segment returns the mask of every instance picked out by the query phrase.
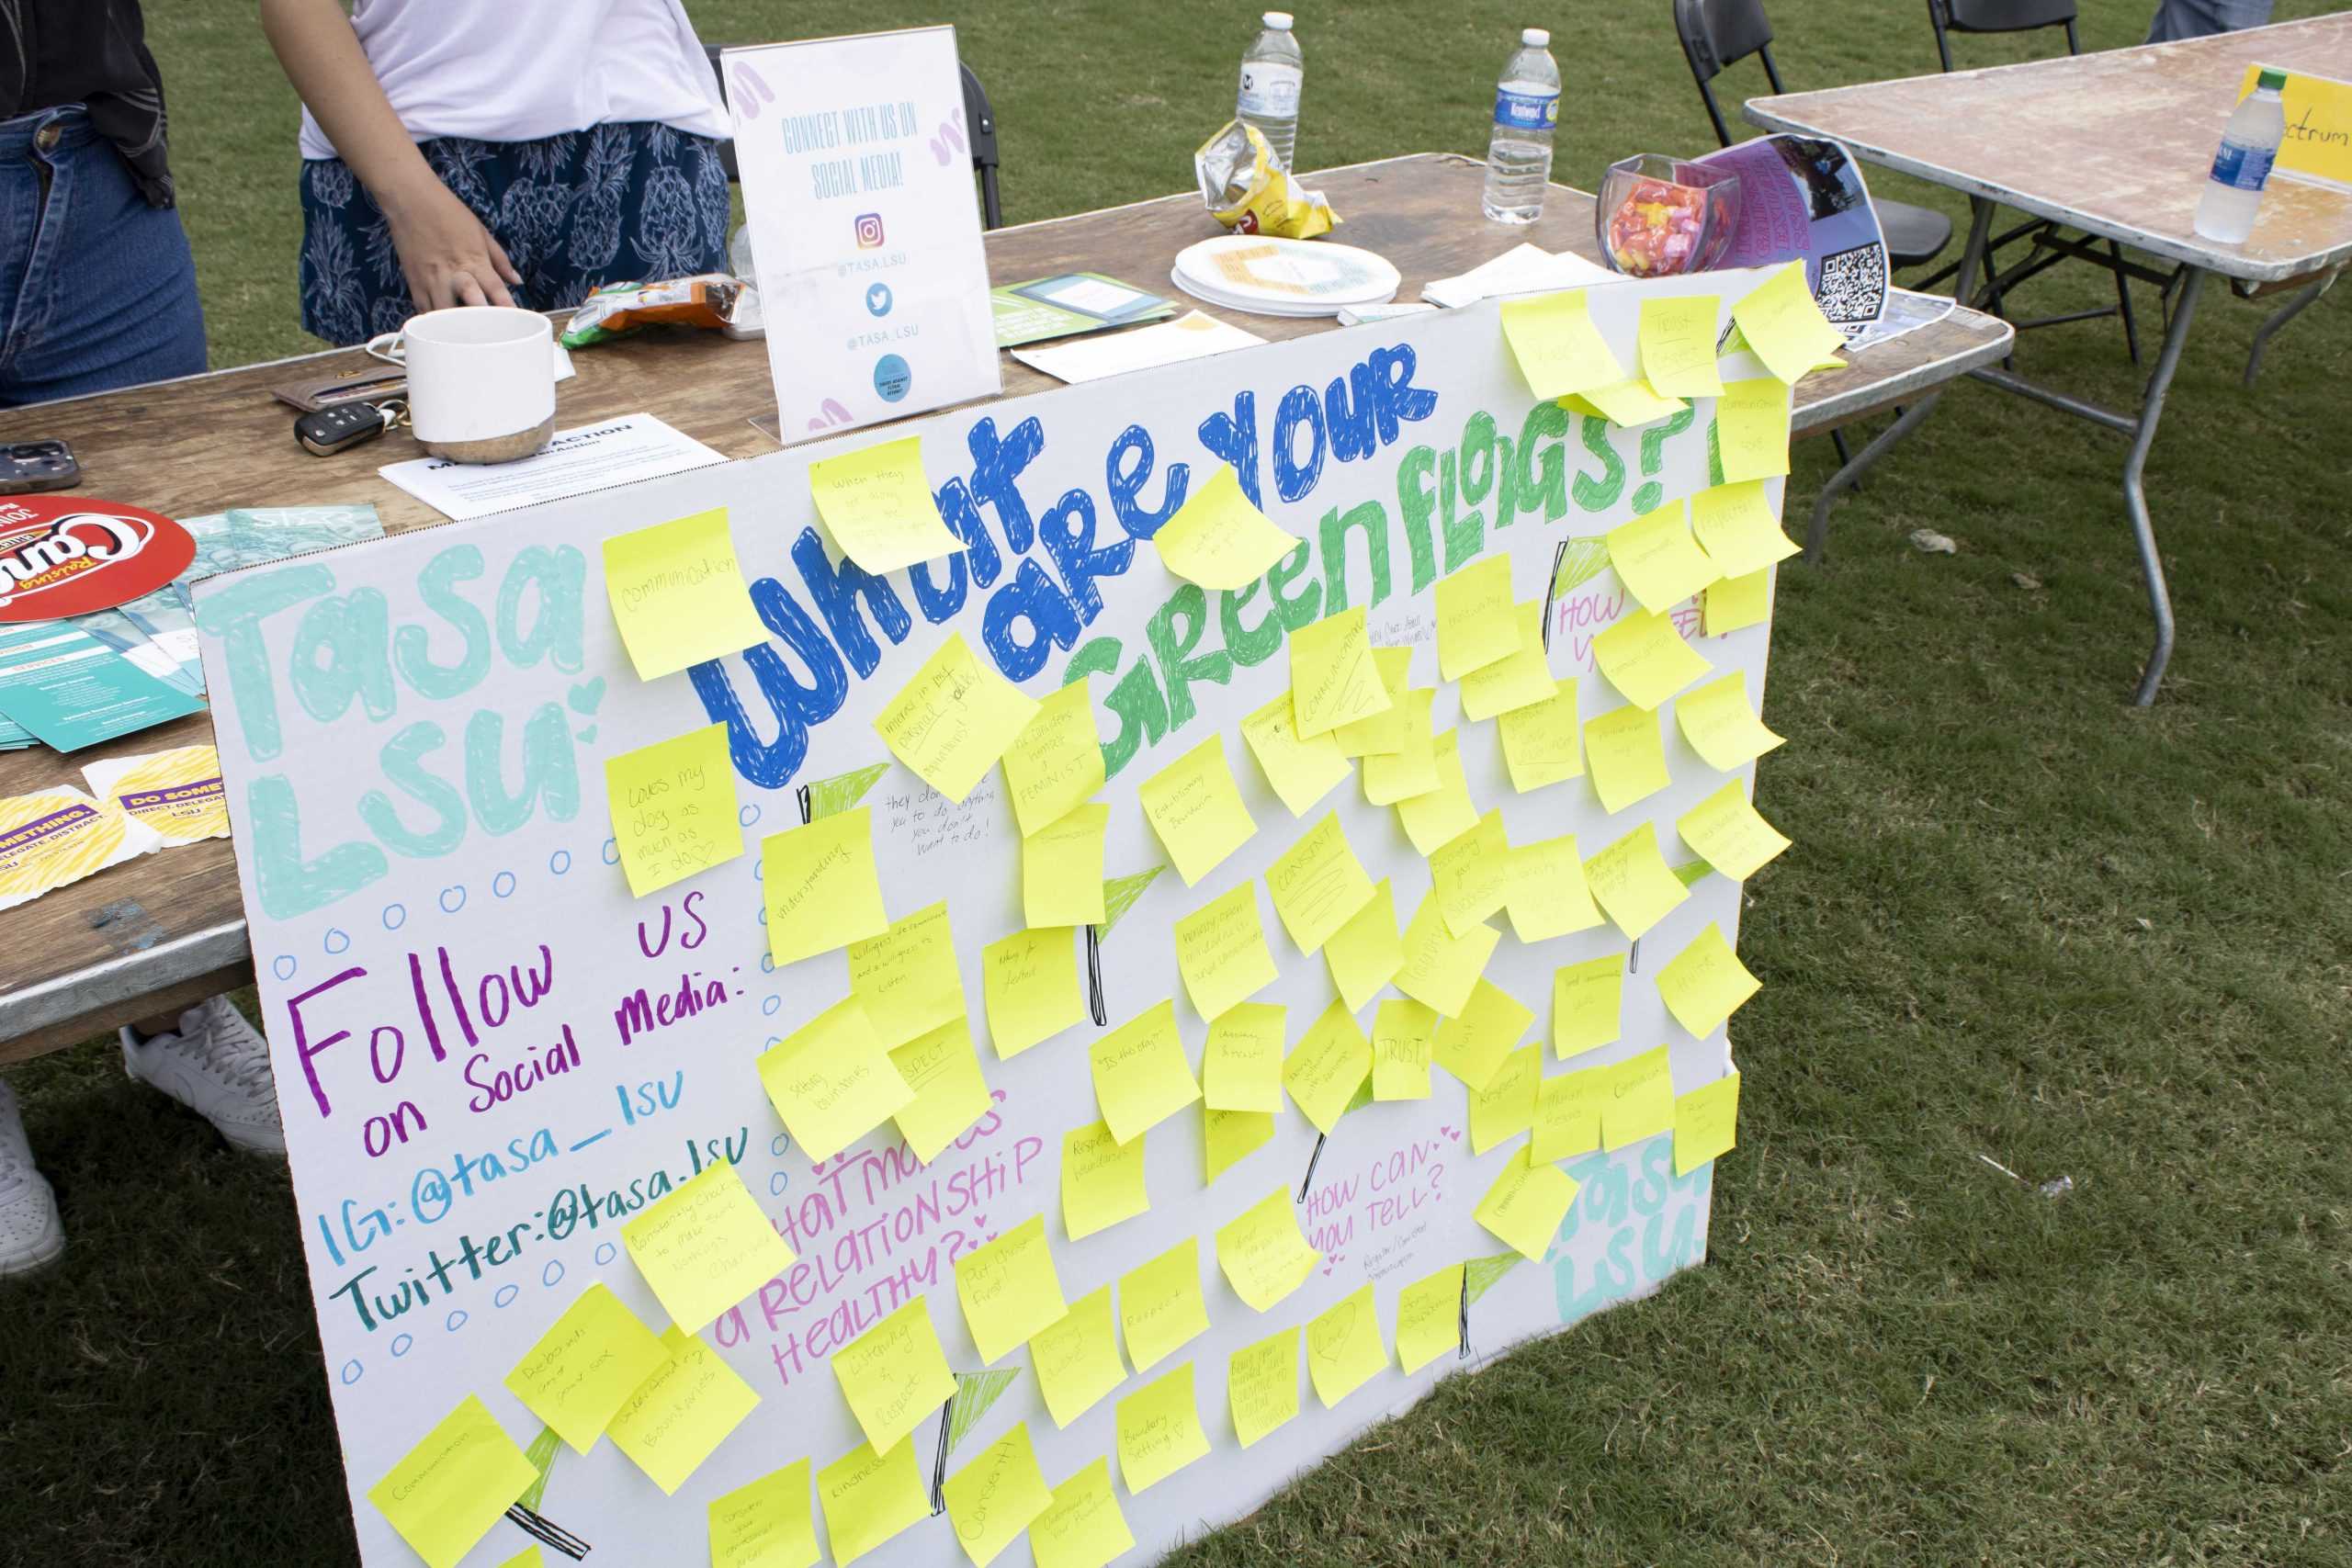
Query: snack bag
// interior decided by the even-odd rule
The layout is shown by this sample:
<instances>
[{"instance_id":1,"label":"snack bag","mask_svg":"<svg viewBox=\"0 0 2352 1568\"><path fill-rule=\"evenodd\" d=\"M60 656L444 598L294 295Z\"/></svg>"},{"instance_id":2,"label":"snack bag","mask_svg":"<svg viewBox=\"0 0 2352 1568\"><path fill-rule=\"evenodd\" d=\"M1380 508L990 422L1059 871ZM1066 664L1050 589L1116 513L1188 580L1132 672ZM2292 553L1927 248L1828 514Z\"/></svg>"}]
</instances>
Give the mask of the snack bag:
<instances>
[{"instance_id":1,"label":"snack bag","mask_svg":"<svg viewBox=\"0 0 2352 1568\"><path fill-rule=\"evenodd\" d=\"M574 314L560 335L565 348L580 348L601 343L649 324L666 322L714 329L725 329L743 284L729 275L715 273L649 283L639 281L612 284L595 290Z\"/></svg>"},{"instance_id":2,"label":"snack bag","mask_svg":"<svg viewBox=\"0 0 2352 1568\"><path fill-rule=\"evenodd\" d=\"M1195 152L1196 175L1205 202L1219 223L1236 231L1311 240L1328 231L1340 221L1322 195L1301 189L1275 157L1260 131L1236 119L1224 127Z\"/></svg>"}]
</instances>

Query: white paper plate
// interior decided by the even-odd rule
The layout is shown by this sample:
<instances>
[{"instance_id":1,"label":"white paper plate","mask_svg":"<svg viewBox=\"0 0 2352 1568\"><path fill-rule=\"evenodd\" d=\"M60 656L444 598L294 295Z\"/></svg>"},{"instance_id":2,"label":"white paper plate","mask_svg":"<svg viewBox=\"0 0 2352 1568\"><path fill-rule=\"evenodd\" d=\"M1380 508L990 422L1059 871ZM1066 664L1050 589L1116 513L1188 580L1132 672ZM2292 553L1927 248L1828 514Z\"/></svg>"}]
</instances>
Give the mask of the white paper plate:
<instances>
[{"instance_id":1,"label":"white paper plate","mask_svg":"<svg viewBox=\"0 0 2352 1568\"><path fill-rule=\"evenodd\" d=\"M1396 268L1373 252L1322 241L1299 241L1259 235L1229 234L1200 242L1178 254L1170 280L1185 293L1227 309L1281 317L1332 316L1347 306L1382 303L1393 299L1402 281Z\"/></svg>"}]
</instances>

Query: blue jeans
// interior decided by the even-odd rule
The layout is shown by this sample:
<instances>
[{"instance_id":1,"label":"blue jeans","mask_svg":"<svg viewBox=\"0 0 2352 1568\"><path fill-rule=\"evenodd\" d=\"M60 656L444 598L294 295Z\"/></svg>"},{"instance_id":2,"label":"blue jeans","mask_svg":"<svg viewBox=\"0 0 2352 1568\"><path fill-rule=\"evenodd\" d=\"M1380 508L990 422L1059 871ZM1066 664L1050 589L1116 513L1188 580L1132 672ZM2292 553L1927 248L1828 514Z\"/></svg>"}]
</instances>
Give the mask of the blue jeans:
<instances>
[{"instance_id":1,"label":"blue jeans","mask_svg":"<svg viewBox=\"0 0 2352 1568\"><path fill-rule=\"evenodd\" d=\"M64 107L0 121L0 408L43 401L202 372L206 367L206 336L189 247L176 210L148 206L121 160L78 107Z\"/></svg>"},{"instance_id":2,"label":"blue jeans","mask_svg":"<svg viewBox=\"0 0 2352 1568\"><path fill-rule=\"evenodd\" d=\"M2146 41L2151 44L2203 37L2269 24L2274 0L2160 0Z\"/></svg>"}]
</instances>

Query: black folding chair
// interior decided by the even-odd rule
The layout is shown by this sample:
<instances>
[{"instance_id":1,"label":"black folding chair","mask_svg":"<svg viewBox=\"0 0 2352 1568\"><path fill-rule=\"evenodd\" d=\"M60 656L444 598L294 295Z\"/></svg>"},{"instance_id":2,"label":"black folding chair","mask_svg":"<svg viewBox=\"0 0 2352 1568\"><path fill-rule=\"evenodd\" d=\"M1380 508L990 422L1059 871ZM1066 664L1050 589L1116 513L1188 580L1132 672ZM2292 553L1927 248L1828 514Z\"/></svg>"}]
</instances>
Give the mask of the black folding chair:
<instances>
[{"instance_id":1,"label":"black folding chair","mask_svg":"<svg viewBox=\"0 0 2352 1568\"><path fill-rule=\"evenodd\" d=\"M2126 261L2120 243L2106 241L2103 254L2097 241L2066 233L2053 221L2036 218L1991 239L1984 257L1984 276L1975 303L2006 318L2005 296L2031 277L2068 259L2083 260L2113 275L2118 302L2112 306L2011 321L2018 332L2114 314L2120 317L2132 362L2141 362L2141 352L2129 282L2133 276L2168 291L2174 276ZM2075 0L1927 0L1942 71L1954 70L1950 35L2029 32L2062 28L2069 54L2079 54ZM2019 243L2028 244L2028 258L2004 273L1999 264L2000 252ZM1957 273L1958 264L1939 271L1922 286L1931 288Z\"/></svg>"}]
</instances>

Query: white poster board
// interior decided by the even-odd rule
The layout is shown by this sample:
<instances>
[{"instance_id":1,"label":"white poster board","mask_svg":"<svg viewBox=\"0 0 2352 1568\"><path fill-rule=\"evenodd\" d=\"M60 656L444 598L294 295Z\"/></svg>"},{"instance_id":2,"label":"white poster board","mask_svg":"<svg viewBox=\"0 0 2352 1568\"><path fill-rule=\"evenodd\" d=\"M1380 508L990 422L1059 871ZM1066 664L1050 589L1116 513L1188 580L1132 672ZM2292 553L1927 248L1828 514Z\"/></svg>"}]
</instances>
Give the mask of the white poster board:
<instances>
[{"instance_id":1,"label":"white poster board","mask_svg":"<svg viewBox=\"0 0 2352 1568\"><path fill-rule=\"evenodd\" d=\"M788 443L998 393L1001 382L955 31L944 26L727 51L721 58L783 440Z\"/></svg>"},{"instance_id":2,"label":"white poster board","mask_svg":"<svg viewBox=\"0 0 2352 1568\"><path fill-rule=\"evenodd\" d=\"M730 1159L799 1259L702 1336L760 1394L759 1408L669 1497L605 1439L583 1455L560 1448L530 1506L614 1563L700 1562L707 1503L801 1456L823 1468L860 1441L827 1357L888 1309L922 1295L955 1370L978 1374L951 1273L959 1255L1040 1213L1070 1301L1195 1235L1211 1326L1150 1376L1189 1359L1210 1451L1172 1480L1117 1499L1145 1559L1242 1513L1434 1381L1654 1286L1704 1256L1712 1166L1675 1177L1670 1134L1566 1164L1583 1187L1542 1261L1483 1271L1462 1350L1408 1378L1393 1368L1329 1409L1306 1384L1297 1418L1244 1452L1226 1411L1227 1356L1371 1284L1390 1337L1398 1290L1449 1265L1509 1253L1472 1212L1524 1136L1474 1156L1462 1084L1438 1071L1430 1098L1351 1109L1328 1142L1287 1103L1270 1141L1207 1183L1197 1104L1146 1133L1150 1212L1072 1243L1058 1206L1063 1134L1097 1119L1087 1044L1168 998L1196 1070L1205 1032L1173 964L1171 921L1253 878L1333 805L1373 879L1392 878L1401 923L1431 884L1395 813L1346 779L1301 821L1274 796L1238 734L1241 718L1288 687L1284 634L1345 604L1368 607L1374 643L1410 647L1480 808L1500 807L1513 844L1576 831L1589 852L1644 821L1681 867L1676 817L1726 783L1664 724L1671 786L1611 818L1582 777L1514 793L1490 721L1460 723L1456 685L1437 680L1432 594L1448 571L1506 552L1517 596L1547 596L1548 661L1591 716L1621 704L1593 667L1593 637L1630 607L1598 536L1663 500L1707 486L1713 404L1638 432L1529 400L1489 305L1360 327L919 422L928 478L967 554L876 580L844 563L817 523L806 475L821 445L209 579L196 592L264 1010L364 1561L415 1562L365 1495L461 1397L476 1394L518 1444L541 1429L501 1379L585 1285L601 1280L657 1330L667 1321L619 1244L624 1219L714 1159ZM1098 1016L1007 1062L988 1043L979 950L1023 925L1017 829L996 772L957 806L893 762L870 721L952 629L1035 696L1085 679L1110 767L1105 878L1134 878L1167 858L1137 808L1136 785L1200 740L1220 733L1257 831L1196 887L1163 869L1104 932L1077 928ZM757 840L853 796L869 807L891 917L946 900L993 1111L925 1168L888 1124L813 1168L764 1100L752 1058L848 993L841 952L777 967L765 956ZM722 506L770 644L642 682L620 646L596 567L605 536ZM729 726L747 853L638 901L615 863L602 760L718 720ZM1302 550L1238 592L1211 594L1177 579L1139 542L1225 460ZM1698 865L1687 899L1638 944L1618 1039L1577 1066L1668 1046L1678 1093L1727 1071L1725 1032L1695 1039L1665 1012L1648 976L1711 921L1736 939L1738 886ZM1018 1348L993 1364L1017 1374L947 1442L944 1417L912 1436L928 1477L1025 1422L1050 1484L1114 1450L1114 1398L1057 1428ZM1251 1312L1218 1272L1216 1227L1280 1191L1324 1261L1272 1311ZM1502 920L1487 975L1535 1015L1528 1039L1548 1041L1555 970L1628 947L1611 925L1522 945ZM1324 963L1292 946L1259 885L1261 910L1294 1043L1335 994ZM1685 638L1761 702L1768 626L1705 637L1689 604L1674 613ZM1592 319L1628 365L1640 299L1700 288L1665 281L1592 290ZM957 1557L944 1516L906 1529L871 1560L933 1565ZM464 1562L501 1563L529 1538L502 1522ZM1705 280L1728 301L1756 280L1736 273Z\"/></svg>"}]
</instances>

